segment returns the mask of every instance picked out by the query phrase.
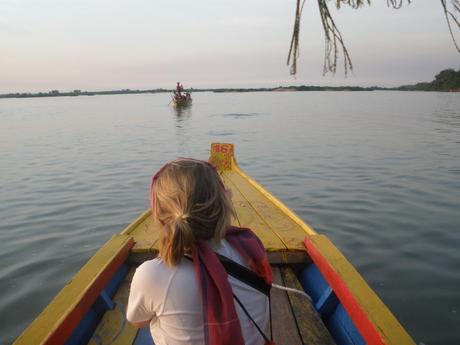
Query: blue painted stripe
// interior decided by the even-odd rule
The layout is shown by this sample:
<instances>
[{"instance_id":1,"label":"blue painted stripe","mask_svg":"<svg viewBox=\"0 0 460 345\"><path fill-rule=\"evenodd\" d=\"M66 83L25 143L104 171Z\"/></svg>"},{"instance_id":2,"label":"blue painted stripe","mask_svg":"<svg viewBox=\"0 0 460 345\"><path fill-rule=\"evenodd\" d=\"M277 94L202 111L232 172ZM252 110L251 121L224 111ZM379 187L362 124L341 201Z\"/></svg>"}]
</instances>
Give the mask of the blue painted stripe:
<instances>
[{"instance_id":1,"label":"blue painted stripe","mask_svg":"<svg viewBox=\"0 0 460 345\"><path fill-rule=\"evenodd\" d=\"M133 344L134 345L155 345L153 339L152 339L149 327L145 328L139 329L138 333Z\"/></svg>"},{"instance_id":2,"label":"blue painted stripe","mask_svg":"<svg viewBox=\"0 0 460 345\"><path fill-rule=\"evenodd\" d=\"M110 310L114 308L114 304L113 302L105 290L102 290L101 293L93 305L92 308L95 312L102 316L107 310Z\"/></svg>"},{"instance_id":3,"label":"blue painted stripe","mask_svg":"<svg viewBox=\"0 0 460 345\"><path fill-rule=\"evenodd\" d=\"M362 337L351 319L333 291L319 270L314 263L310 263L300 274L299 280L303 288L312 298L315 309L319 312L326 326L337 345L364 345L365 343Z\"/></svg>"},{"instance_id":4,"label":"blue painted stripe","mask_svg":"<svg viewBox=\"0 0 460 345\"><path fill-rule=\"evenodd\" d=\"M337 345L364 345L366 344L364 340L355 326L347 313L341 304L339 304L334 311L329 319L325 323L335 341Z\"/></svg>"},{"instance_id":5,"label":"blue painted stripe","mask_svg":"<svg viewBox=\"0 0 460 345\"><path fill-rule=\"evenodd\" d=\"M322 275L318 268L313 263L309 263L306 267L300 274L299 280L303 288L308 295L312 298L315 303L320 299L324 292L329 286L327 282Z\"/></svg>"},{"instance_id":6,"label":"blue painted stripe","mask_svg":"<svg viewBox=\"0 0 460 345\"><path fill-rule=\"evenodd\" d=\"M91 308L82 320L74 331L71 336L66 343L66 345L72 345L87 344L93 333L101 317L97 312L92 309Z\"/></svg>"},{"instance_id":7,"label":"blue painted stripe","mask_svg":"<svg viewBox=\"0 0 460 345\"><path fill-rule=\"evenodd\" d=\"M337 296L335 294L332 289L328 286L315 304L315 309L319 312L323 319L328 319L336 307L339 303Z\"/></svg>"},{"instance_id":8,"label":"blue painted stripe","mask_svg":"<svg viewBox=\"0 0 460 345\"><path fill-rule=\"evenodd\" d=\"M128 272L129 268L127 264L124 264L120 266L120 267L114 275L110 282L107 285L104 289L111 298L113 297L116 292L123 281Z\"/></svg>"},{"instance_id":9,"label":"blue painted stripe","mask_svg":"<svg viewBox=\"0 0 460 345\"><path fill-rule=\"evenodd\" d=\"M88 343L92 336L104 313L114 307L113 301L111 299L123 281L129 269L129 267L124 263L117 271L104 289L102 290L100 295L81 321L65 344L68 345L83 345Z\"/></svg>"}]
</instances>

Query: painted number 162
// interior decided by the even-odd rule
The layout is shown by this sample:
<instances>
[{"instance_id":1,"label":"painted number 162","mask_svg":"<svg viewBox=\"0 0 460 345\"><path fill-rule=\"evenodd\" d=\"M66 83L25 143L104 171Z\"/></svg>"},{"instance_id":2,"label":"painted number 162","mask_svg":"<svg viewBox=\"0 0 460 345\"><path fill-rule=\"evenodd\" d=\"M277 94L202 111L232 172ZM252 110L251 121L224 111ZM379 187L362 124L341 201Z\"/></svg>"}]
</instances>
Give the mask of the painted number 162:
<instances>
[{"instance_id":1,"label":"painted number 162","mask_svg":"<svg viewBox=\"0 0 460 345\"><path fill-rule=\"evenodd\" d=\"M218 153L222 153L224 154L228 153L230 149L228 145L215 145L214 148L214 152Z\"/></svg>"}]
</instances>

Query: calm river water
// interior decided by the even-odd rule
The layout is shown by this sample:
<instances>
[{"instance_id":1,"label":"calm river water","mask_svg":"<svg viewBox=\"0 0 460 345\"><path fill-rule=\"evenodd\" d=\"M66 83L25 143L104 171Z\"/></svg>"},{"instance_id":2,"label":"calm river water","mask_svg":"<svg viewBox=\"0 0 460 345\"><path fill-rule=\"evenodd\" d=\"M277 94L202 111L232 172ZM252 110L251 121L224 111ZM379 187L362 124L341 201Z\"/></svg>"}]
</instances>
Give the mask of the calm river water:
<instances>
[{"instance_id":1,"label":"calm river water","mask_svg":"<svg viewBox=\"0 0 460 345\"><path fill-rule=\"evenodd\" d=\"M401 92L284 92L280 93L195 93L193 107L178 113L168 106L169 94L157 94L0 100L0 344L10 343L34 318L50 300L100 246L148 207L148 189L152 173L165 162L179 156L208 157L210 142L235 142L238 162L243 169L265 186L319 232L328 235L362 274L418 343L429 345L459 345L460 339L460 94Z\"/></svg>"}]
</instances>

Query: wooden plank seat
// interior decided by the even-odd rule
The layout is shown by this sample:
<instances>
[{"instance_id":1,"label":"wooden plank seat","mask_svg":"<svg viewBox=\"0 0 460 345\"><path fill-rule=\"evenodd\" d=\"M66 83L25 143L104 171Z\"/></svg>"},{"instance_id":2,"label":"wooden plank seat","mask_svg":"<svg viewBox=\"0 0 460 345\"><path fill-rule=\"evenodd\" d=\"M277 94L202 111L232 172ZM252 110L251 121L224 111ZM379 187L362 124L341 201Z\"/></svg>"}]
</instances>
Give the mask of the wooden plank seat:
<instances>
[{"instance_id":1,"label":"wooden plank seat","mask_svg":"<svg viewBox=\"0 0 460 345\"><path fill-rule=\"evenodd\" d=\"M271 297L272 319L274 340L277 345L301 345L305 344L318 345L333 345L335 343L309 299L296 293L283 291L278 289L272 288ZM296 277L292 269L286 265L281 266L273 266L273 283L303 291L302 287Z\"/></svg>"}]
</instances>

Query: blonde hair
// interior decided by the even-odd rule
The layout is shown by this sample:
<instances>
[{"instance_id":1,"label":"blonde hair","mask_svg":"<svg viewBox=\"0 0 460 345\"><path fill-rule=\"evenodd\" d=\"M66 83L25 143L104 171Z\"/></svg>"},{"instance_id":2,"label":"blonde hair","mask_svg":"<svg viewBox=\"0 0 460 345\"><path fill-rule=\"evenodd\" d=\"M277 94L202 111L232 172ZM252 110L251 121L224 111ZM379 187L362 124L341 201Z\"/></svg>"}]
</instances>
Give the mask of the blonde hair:
<instances>
[{"instance_id":1,"label":"blonde hair","mask_svg":"<svg viewBox=\"0 0 460 345\"><path fill-rule=\"evenodd\" d=\"M231 222L231 218L234 214L234 209L221 180L216 170L207 162L190 159L180 159L165 165L157 174L152 182L151 197L152 215L165 227L161 237L159 253L161 258L170 266L174 266L179 263L184 254L190 253L195 241L206 240L221 240L225 235Z\"/></svg>"}]
</instances>

